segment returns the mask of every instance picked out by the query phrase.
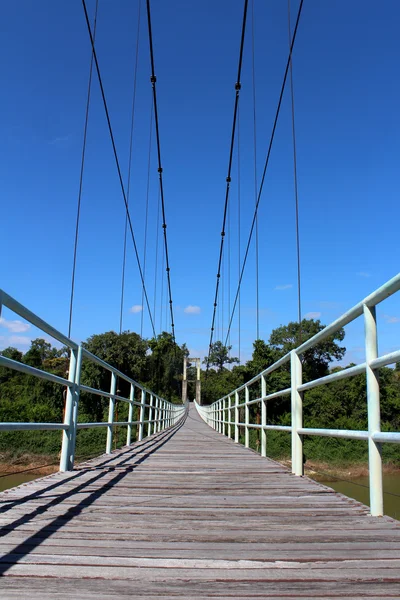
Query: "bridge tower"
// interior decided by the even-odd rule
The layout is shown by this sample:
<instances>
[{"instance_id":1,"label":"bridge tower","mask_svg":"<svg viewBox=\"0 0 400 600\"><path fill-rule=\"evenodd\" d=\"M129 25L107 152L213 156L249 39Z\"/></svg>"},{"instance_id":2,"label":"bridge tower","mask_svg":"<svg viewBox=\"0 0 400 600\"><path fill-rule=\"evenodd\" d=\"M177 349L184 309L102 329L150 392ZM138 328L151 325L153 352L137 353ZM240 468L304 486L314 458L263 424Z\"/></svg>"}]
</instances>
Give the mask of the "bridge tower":
<instances>
[{"instance_id":1,"label":"bridge tower","mask_svg":"<svg viewBox=\"0 0 400 600\"><path fill-rule=\"evenodd\" d=\"M200 358L184 357L183 373L182 392L182 401L184 404L187 400L187 385L188 381L196 381L196 402L201 405L201 393L200 370ZM196 380L187 380L187 368L191 366L191 363L196 363Z\"/></svg>"}]
</instances>

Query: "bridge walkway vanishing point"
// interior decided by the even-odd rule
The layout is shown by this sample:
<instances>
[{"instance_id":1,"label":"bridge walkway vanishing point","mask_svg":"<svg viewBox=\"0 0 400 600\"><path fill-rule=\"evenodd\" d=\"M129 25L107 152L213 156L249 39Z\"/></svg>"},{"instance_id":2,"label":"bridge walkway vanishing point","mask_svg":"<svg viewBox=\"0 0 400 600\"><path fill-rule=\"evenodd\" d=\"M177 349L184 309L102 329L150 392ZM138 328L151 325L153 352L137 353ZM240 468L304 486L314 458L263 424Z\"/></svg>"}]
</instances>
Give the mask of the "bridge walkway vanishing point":
<instances>
[{"instance_id":1,"label":"bridge walkway vanishing point","mask_svg":"<svg viewBox=\"0 0 400 600\"><path fill-rule=\"evenodd\" d=\"M115 598L266 598L400 598L400 523L387 517L370 517L366 507L306 478L293 475L284 467L236 444L207 426L192 404L186 420L170 429L112 453L80 465L72 472L60 472L23 485L0 494L1 543L0 594L1 599Z\"/></svg>"}]
</instances>

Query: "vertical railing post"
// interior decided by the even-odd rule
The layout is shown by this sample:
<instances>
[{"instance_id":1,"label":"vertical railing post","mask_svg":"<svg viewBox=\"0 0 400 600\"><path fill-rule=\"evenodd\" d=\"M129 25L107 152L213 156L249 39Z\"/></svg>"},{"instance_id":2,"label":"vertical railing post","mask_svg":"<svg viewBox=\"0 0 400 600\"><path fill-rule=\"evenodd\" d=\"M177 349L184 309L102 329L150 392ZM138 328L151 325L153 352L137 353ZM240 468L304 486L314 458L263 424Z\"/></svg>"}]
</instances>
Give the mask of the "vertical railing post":
<instances>
[{"instance_id":1,"label":"vertical railing post","mask_svg":"<svg viewBox=\"0 0 400 600\"><path fill-rule=\"evenodd\" d=\"M158 421L159 416L158 405L158 397L156 396L154 396L154 416L153 433L154 435L157 431Z\"/></svg>"},{"instance_id":2,"label":"vertical railing post","mask_svg":"<svg viewBox=\"0 0 400 600\"><path fill-rule=\"evenodd\" d=\"M130 395L129 399L130 399L128 414L127 438L126 445L130 446L132 438L132 425L134 410L134 404L133 404L135 393L135 388L134 384L130 384Z\"/></svg>"},{"instance_id":3,"label":"vertical railing post","mask_svg":"<svg viewBox=\"0 0 400 600\"><path fill-rule=\"evenodd\" d=\"M226 420L227 422L226 413L226 399L225 397L222 401L222 434L225 435L226 427Z\"/></svg>"},{"instance_id":4,"label":"vertical railing post","mask_svg":"<svg viewBox=\"0 0 400 600\"><path fill-rule=\"evenodd\" d=\"M60 471L64 472L73 469L76 439L77 417L79 397L79 391L82 355L82 347L75 349L71 349L71 354L70 358L68 380L74 384L68 387L67 391L65 407L64 425L67 425L67 429L63 430L60 463Z\"/></svg>"},{"instance_id":5,"label":"vertical railing post","mask_svg":"<svg viewBox=\"0 0 400 600\"><path fill-rule=\"evenodd\" d=\"M372 369L369 363L378 356L376 313L375 307L364 306L365 340L366 370L367 400L368 408L368 430L369 438L368 442L369 458L369 478L371 516L383 516L383 493L382 470L381 444L376 442L372 438L373 434L379 432L381 428L380 419L380 393L378 373Z\"/></svg>"},{"instance_id":6,"label":"vertical railing post","mask_svg":"<svg viewBox=\"0 0 400 600\"><path fill-rule=\"evenodd\" d=\"M235 407L234 411L235 419L235 426L234 424L235 436L234 441L239 444L239 424L238 426L239 420L239 406L238 408L239 400L239 395L237 391L235 391Z\"/></svg>"},{"instance_id":7,"label":"vertical railing post","mask_svg":"<svg viewBox=\"0 0 400 600\"><path fill-rule=\"evenodd\" d=\"M78 349L77 360L75 375L75 382L73 390L73 409L72 434L70 458L70 463L69 470L73 469L74 465L76 445L78 418L80 391L81 370L82 364L82 348L80 345Z\"/></svg>"},{"instance_id":8,"label":"vertical railing post","mask_svg":"<svg viewBox=\"0 0 400 600\"><path fill-rule=\"evenodd\" d=\"M114 415L115 403L116 385L117 381L115 373L111 371L111 378L110 393L111 395L109 401L109 408L108 421L109 425L107 427L107 435L106 450L106 454L110 454L112 451L113 429Z\"/></svg>"},{"instance_id":9,"label":"vertical railing post","mask_svg":"<svg viewBox=\"0 0 400 600\"><path fill-rule=\"evenodd\" d=\"M302 394L298 391L298 387L302 384L302 366L300 358L293 349L291 352L291 402L292 452L292 473L302 477L303 473L303 444L302 435L298 434L298 429L302 428L303 421Z\"/></svg>"},{"instance_id":10,"label":"vertical railing post","mask_svg":"<svg viewBox=\"0 0 400 600\"><path fill-rule=\"evenodd\" d=\"M231 396L229 396L228 399L228 424L227 429L228 433L228 437L231 439L231 400Z\"/></svg>"},{"instance_id":11,"label":"vertical railing post","mask_svg":"<svg viewBox=\"0 0 400 600\"><path fill-rule=\"evenodd\" d=\"M266 401L262 399L266 397L266 380L264 374L261 377L261 424L262 428L261 431L261 456L266 458L267 452L267 439L266 441L267 431L263 427L265 427L267 423L267 408Z\"/></svg>"},{"instance_id":12,"label":"vertical railing post","mask_svg":"<svg viewBox=\"0 0 400 600\"><path fill-rule=\"evenodd\" d=\"M222 400L219 400L218 405L218 432L221 433L222 433Z\"/></svg>"},{"instance_id":13,"label":"vertical railing post","mask_svg":"<svg viewBox=\"0 0 400 600\"><path fill-rule=\"evenodd\" d=\"M139 420L139 428L138 441L139 441L143 440L144 428L145 405L146 399L146 391L142 388L141 395L140 413Z\"/></svg>"},{"instance_id":14,"label":"vertical railing post","mask_svg":"<svg viewBox=\"0 0 400 600\"><path fill-rule=\"evenodd\" d=\"M160 432L162 429L162 425L163 425L162 421L163 417L163 400L160 398L158 398L159 404L158 403L159 408L158 417L157 431Z\"/></svg>"},{"instance_id":15,"label":"vertical railing post","mask_svg":"<svg viewBox=\"0 0 400 600\"><path fill-rule=\"evenodd\" d=\"M246 423L245 430L245 447L249 449L249 417L250 411L248 403L249 401L249 390L248 386L245 386L245 425Z\"/></svg>"},{"instance_id":16,"label":"vertical railing post","mask_svg":"<svg viewBox=\"0 0 400 600\"><path fill-rule=\"evenodd\" d=\"M149 412L148 415L148 421L147 436L150 436L152 432L152 428L153 422L152 424L153 416L153 394L150 394Z\"/></svg>"}]
</instances>

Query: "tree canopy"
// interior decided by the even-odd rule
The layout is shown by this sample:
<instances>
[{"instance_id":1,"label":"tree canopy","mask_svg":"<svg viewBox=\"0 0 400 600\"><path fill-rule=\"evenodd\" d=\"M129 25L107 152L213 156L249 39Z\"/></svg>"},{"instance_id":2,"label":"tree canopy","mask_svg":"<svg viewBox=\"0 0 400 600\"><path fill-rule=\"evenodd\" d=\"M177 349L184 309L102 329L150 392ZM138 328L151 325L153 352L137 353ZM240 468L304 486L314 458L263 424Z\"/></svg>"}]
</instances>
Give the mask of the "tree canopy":
<instances>
[{"instance_id":1,"label":"tree canopy","mask_svg":"<svg viewBox=\"0 0 400 600\"><path fill-rule=\"evenodd\" d=\"M227 364L238 363L239 359L236 357L230 357L229 353L233 346L225 346L221 341L217 341L211 345L209 356L208 358L206 357L203 361L204 364L209 364L213 366L216 366L220 373L224 369L224 365Z\"/></svg>"}]
</instances>

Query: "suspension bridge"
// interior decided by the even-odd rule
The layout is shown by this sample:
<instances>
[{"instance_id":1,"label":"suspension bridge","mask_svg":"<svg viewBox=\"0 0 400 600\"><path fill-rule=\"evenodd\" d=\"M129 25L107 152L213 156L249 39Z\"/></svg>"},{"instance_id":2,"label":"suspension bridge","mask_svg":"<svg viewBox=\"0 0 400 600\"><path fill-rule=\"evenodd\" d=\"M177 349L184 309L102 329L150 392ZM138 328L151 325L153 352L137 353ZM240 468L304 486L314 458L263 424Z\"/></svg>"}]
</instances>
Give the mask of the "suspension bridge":
<instances>
[{"instance_id":1,"label":"suspension bridge","mask_svg":"<svg viewBox=\"0 0 400 600\"><path fill-rule=\"evenodd\" d=\"M184 354L181 403L172 400L172 389L162 395L87 348L72 335L76 308L77 269L80 259L83 191L88 158L89 116L93 110L94 79L97 86L123 206L123 244L119 310L119 335L123 334L127 287L130 279L128 243L131 238L141 300L130 312L141 314L140 337L144 336L146 321L154 340L165 323L176 346L176 308L173 301L174 269L166 216L175 217L166 200L150 0L145 1L146 18L141 17L142 1L138 1L129 146L128 174L126 178L98 53L100 2L81 2L90 48L90 59L83 140L81 151L67 334L42 311L33 310L0 280L0 325L6 310L23 320L12 321L16 332L32 327L64 348L70 360L65 376L0 353L0 367L52 384L65 396L63 420L45 422L16 420L0 422L0 432L55 431L61 435L58 472L0 493L0 598L116 598L293 598L400 598L400 522L384 515L382 445L400 444L400 433L382 425L380 369L400 363L399 347L379 352L377 308L400 291L400 274L394 275L307 340L299 336L291 350L246 382L205 406L201 398L201 359ZM237 325L239 359L241 351L241 302L245 270L254 251L256 338L260 340L262 238L259 231L259 208L286 91L289 100L291 156L293 160L294 270L297 279L296 310L299 327L303 321L298 182L293 56L304 3L297 1L295 19L288 0L285 59L265 160L260 173L256 139L257 124L255 62L255 1L243 0L232 117L217 261L205 355L206 378L210 369L210 355L216 338L230 345L235 318ZM370 502L368 507L304 476L304 440L306 436L364 441L368 448ZM366 377L365 430L309 427L303 417L303 401L306 391L360 375ZM146 23L149 45L151 102L148 158L142 177L147 182L140 195L144 201L144 235L139 243L132 205L133 159L140 35L143 19ZM363 320L362 362L313 378L303 377L303 360L306 353L357 320ZM253 156L250 203L241 206L241 134L246 140L246 129L240 126L243 68L247 64L251 73ZM157 183L154 283L150 279L148 226L152 151L155 155ZM104 454L80 463L76 458L79 432L85 430L106 431ZM270 432L280 432L291 438L290 468L267 457ZM82 395L108 403L105 418L95 421L82 418ZM290 422L277 424L268 420L268 406L281 399L288 399ZM83 374L85 365L105 372L109 387L84 382ZM187 361L196 362L196 400L188 401ZM284 368L288 386L270 391L269 380ZM231 242L237 244L237 279L232 290ZM240 237L243 212L249 217L249 231L244 246ZM115 449L116 428L126 431L125 446ZM233 231L232 193L236 194L237 240ZM251 42L246 64L246 34L251 20ZM255 431L259 440L257 451L251 448L250 438ZM117 415L120 405L127 407L123 418ZM242 154L248 154L249 139Z\"/></svg>"}]
</instances>

